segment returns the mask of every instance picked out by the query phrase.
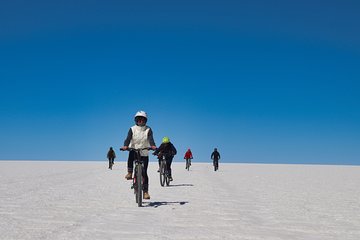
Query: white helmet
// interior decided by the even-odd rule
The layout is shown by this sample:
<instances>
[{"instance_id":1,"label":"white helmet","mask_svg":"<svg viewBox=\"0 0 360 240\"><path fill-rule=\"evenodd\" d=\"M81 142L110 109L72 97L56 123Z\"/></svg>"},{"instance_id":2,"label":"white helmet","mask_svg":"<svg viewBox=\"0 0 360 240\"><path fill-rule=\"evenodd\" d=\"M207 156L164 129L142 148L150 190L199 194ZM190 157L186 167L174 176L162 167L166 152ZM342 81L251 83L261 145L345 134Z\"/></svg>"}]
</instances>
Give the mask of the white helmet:
<instances>
[{"instance_id":1,"label":"white helmet","mask_svg":"<svg viewBox=\"0 0 360 240\"><path fill-rule=\"evenodd\" d=\"M135 118L138 117L143 117L147 119L147 113L143 111L139 111L135 114Z\"/></svg>"},{"instance_id":2,"label":"white helmet","mask_svg":"<svg viewBox=\"0 0 360 240\"><path fill-rule=\"evenodd\" d=\"M147 116L146 112L142 111L138 111L135 115L134 120L136 124L136 125L141 126L145 126L147 121ZM139 123L140 118L141 119L143 119L143 122L141 123Z\"/></svg>"}]
</instances>

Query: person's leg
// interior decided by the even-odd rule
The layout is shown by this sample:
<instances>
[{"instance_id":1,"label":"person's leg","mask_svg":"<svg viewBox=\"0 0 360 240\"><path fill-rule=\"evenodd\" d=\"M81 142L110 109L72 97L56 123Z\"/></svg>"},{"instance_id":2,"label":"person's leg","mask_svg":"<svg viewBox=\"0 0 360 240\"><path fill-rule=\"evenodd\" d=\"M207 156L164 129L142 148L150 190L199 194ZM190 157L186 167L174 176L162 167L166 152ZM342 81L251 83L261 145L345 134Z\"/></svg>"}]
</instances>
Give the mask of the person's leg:
<instances>
[{"instance_id":1,"label":"person's leg","mask_svg":"<svg viewBox=\"0 0 360 240\"><path fill-rule=\"evenodd\" d=\"M147 157L143 157L143 155L141 158L144 163L143 176L144 181L143 182L143 190L144 192L148 192L149 182L147 171L148 167L149 159L148 155Z\"/></svg>"},{"instance_id":2,"label":"person's leg","mask_svg":"<svg viewBox=\"0 0 360 240\"><path fill-rule=\"evenodd\" d=\"M109 169L111 169L111 158L107 159L109 160Z\"/></svg>"},{"instance_id":3,"label":"person's leg","mask_svg":"<svg viewBox=\"0 0 360 240\"><path fill-rule=\"evenodd\" d=\"M128 172L132 172L131 173L133 172L133 168L135 156L135 152L134 151L130 151L128 157L127 168Z\"/></svg>"},{"instance_id":4,"label":"person's leg","mask_svg":"<svg viewBox=\"0 0 360 240\"><path fill-rule=\"evenodd\" d=\"M158 157L158 163L159 167L157 172L160 172L161 160L162 159Z\"/></svg>"},{"instance_id":5,"label":"person's leg","mask_svg":"<svg viewBox=\"0 0 360 240\"><path fill-rule=\"evenodd\" d=\"M169 157L166 157L166 163L167 169L166 169L169 175L170 179L172 179L172 173L171 166L173 158L173 156Z\"/></svg>"},{"instance_id":6,"label":"person's leg","mask_svg":"<svg viewBox=\"0 0 360 240\"><path fill-rule=\"evenodd\" d=\"M127 174L125 177L128 181L129 180L132 178L133 168L134 163L135 153L134 151L130 151L128 156L127 169L128 173Z\"/></svg>"}]
</instances>

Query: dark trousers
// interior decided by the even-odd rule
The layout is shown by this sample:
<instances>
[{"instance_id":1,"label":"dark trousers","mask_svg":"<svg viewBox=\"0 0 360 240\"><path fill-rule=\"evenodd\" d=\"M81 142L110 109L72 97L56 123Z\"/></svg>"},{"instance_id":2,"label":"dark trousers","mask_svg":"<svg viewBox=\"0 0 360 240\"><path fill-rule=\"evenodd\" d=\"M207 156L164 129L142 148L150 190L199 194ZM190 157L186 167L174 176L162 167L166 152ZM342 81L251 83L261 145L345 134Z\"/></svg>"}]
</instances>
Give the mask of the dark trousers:
<instances>
[{"instance_id":1,"label":"dark trousers","mask_svg":"<svg viewBox=\"0 0 360 240\"><path fill-rule=\"evenodd\" d=\"M167 168L166 171L168 172L169 176L173 176L172 175L171 165L173 160L173 156L168 156L164 159L166 159L166 164Z\"/></svg>"},{"instance_id":2,"label":"dark trousers","mask_svg":"<svg viewBox=\"0 0 360 240\"><path fill-rule=\"evenodd\" d=\"M112 168L112 166L114 163L114 158L109 158L109 168Z\"/></svg>"},{"instance_id":3,"label":"dark trousers","mask_svg":"<svg viewBox=\"0 0 360 240\"><path fill-rule=\"evenodd\" d=\"M214 167L218 168L218 159L214 159L213 162Z\"/></svg>"},{"instance_id":4,"label":"dark trousers","mask_svg":"<svg viewBox=\"0 0 360 240\"><path fill-rule=\"evenodd\" d=\"M141 156L141 160L143 161L144 165L143 172L142 177L143 175L143 191L146 192L148 191L149 180L147 172L149 160L149 157L147 156ZM128 167L128 172L130 172L132 173L134 168L135 152L131 151L129 153L127 165Z\"/></svg>"},{"instance_id":5,"label":"dark trousers","mask_svg":"<svg viewBox=\"0 0 360 240\"><path fill-rule=\"evenodd\" d=\"M172 172L171 167L171 165L173 160L173 156L167 156L166 158L165 156L166 163L166 167L168 168L164 169L169 173L169 176L171 176L171 170ZM160 163L162 159L158 159L159 166L160 168Z\"/></svg>"}]
</instances>

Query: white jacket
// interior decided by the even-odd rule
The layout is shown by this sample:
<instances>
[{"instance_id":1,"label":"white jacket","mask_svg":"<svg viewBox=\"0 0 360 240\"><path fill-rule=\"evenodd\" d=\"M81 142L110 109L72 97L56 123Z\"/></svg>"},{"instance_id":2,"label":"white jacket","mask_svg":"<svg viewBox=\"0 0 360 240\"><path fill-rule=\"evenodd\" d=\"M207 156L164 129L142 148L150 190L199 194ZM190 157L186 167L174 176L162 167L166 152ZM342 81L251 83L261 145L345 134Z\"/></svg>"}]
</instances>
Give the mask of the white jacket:
<instances>
[{"instance_id":1,"label":"white jacket","mask_svg":"<svg viewBox=\"0 0 360 240\"><path fill-rule=\"evenodd\" d=\"M136 125L131 127L132 133L132 138L129 145L130 148L137 148L135 149L141 148L145 148L150 147L150 142L149 144L148 136L150 128L146 126L138 126ZM149 155L148 150L143 150L140 152L141 156L147 156Z\"/></svg>"}]
</instances>

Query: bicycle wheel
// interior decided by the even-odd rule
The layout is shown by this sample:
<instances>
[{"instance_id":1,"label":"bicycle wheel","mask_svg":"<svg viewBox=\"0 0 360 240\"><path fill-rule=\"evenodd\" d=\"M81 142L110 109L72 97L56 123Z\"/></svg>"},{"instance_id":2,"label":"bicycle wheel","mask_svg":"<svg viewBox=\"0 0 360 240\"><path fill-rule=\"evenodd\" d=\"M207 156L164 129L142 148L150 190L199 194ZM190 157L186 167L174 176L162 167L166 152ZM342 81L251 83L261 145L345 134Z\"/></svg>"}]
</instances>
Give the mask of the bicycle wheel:
<instances>
[{"instance_id":1,"label":"bicycle wheel","mask_svg":"<svg viewBox=\"0 0 360 240\"><path fill-rule=\"evenodd\" d=\"M190 164L190 160L188 159L186 159L186 168L189 172Z\"/></svg>"},{"instance_id":2,"label":"bicycle wheel","mask_svg":"<svg viewBox=\"0 0 360 240\"><path fill-rule=\"evenodd\" d=\"M135 167L135 169L134 176L132 180L133 180L132 187L131 187L134 191L136 203L138 203L137 192L137 182L136 178L137 180L136 171L137 171Z\"/></svg>"},{"instance_id":3,"label":"bicycle wheel","mask_svg":"<svg viewBox=\"0 0 360 240\"><path fill-rule=\"evenodd\" d=\"M164 161L161 161L160 164L160 185L163 186L164 186L165 182L165 165Z\"/></svg>"},{"instance_id":4,"label":"bicycle wheel","mask_svg":"<svg viewBox=\"0 0 360 240\"><path fill-rule=\"evenodd\" d=\"M166 171L165 176L166 187L167 186L169 186L170 180L169 175Z\"/></svg>"},{"instance_id":5,"label":"bicycle wheel","mask_svg":"<svg viewBox=\"0 0 360 240\"><path fill-rule=\"evenodd\" d=\"M142 205L142 187L142 180L143 182L142 175L142 166L143 165L139 164L135 167L137 168L136 175L137 180L136 181L136 185L137 189L136 194L136 202L137 202L139 207L143 206Z\"/></svg>"}]
</instances>

